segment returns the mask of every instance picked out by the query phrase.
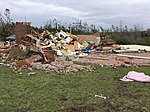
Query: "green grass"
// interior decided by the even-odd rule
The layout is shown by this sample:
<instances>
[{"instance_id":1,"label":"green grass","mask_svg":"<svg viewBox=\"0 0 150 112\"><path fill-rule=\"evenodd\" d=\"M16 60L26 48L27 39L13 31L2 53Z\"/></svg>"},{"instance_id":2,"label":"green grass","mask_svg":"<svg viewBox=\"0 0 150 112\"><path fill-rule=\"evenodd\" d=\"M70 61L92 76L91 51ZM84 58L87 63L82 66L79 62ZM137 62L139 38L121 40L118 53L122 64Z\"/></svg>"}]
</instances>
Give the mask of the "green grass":
<instances>
[{"instance_id":1,"label":"green grass","mask_svg":"<svg viewBox=\"0 0 150 112\"><path fill-rule=\"evenodd\" d=\"M136 68L119 68L115 69L96 66L96 70L92 72L82 72L66 74L56 73L46 73L41 71L37 71L37 76L28 76L26 71L23 72L23 74L17 74L10 69L6 67L1 66L0 69L0 112L145 112L149 112L150 108L150 83L130 82L122 82L118 80L128 73L128 71L134 70L136 71L143 72L146 74L150 74L150 67ZM101 94L107 98L106 100L102 98L95 97L95 95L99 95Z\"/></svg>"}]
</instances>

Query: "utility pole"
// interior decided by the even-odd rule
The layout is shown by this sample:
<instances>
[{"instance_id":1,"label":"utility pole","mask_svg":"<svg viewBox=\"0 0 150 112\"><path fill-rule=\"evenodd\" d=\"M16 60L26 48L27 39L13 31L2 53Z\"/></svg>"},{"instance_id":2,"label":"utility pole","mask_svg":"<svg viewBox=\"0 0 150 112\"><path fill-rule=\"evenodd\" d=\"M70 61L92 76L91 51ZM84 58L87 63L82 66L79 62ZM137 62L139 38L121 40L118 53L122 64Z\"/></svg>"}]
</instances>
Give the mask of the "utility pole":
<instances>
[{"instance_id":1,"label":"utility pole","mask_svg":"<svg viewBox=\"0 0 150 112\"><path fill-rule=\"evenodd\" d=\"M27 22L27 18L25 16L25 22Z\"/></svg>"},{"instance_id":2,"label":"utility pole","mask_svg":"<svg viewBox=\"0 0 150 112\"><path fill-rule=\"evenodd\" d=\"M72 24L70 24L70 36L72 36Z\"/></svg>"}]
</instances>

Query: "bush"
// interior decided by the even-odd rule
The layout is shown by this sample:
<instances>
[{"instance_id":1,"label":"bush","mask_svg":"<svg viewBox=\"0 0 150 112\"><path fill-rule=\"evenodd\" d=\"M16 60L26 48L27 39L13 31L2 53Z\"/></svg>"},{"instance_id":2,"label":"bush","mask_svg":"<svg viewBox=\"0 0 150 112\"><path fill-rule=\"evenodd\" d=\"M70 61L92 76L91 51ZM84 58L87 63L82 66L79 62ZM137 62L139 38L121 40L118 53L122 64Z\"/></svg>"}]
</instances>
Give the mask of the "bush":
<instances>
[{"instance_id":1,"label":"bush","mask_svg":"<svg viewBox=\"0 0 150 112\"><path fill-rule=\"evenodd\" d=\"M5 41L5 39L6 37L11 35L14 34L14 25L12 24L4 24L0 26L0 39L1 41Z\"/></svg>"}]
</instances>

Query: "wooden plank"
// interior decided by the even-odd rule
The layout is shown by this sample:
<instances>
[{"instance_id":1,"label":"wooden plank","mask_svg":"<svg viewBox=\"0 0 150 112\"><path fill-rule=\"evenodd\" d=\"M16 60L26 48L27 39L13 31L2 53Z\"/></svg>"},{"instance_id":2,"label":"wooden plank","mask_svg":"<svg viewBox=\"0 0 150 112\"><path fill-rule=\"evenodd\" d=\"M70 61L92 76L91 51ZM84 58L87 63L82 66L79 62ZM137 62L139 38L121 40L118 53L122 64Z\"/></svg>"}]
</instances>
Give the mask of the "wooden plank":
<instances>
[{"instance_id":1,"label":"wooden plank","mask_svg":"<svg viewBox=\"0 0 150 112\"><path fill-rule=\"evenodd\" d=\"M116 56L125 57L131 58L144 59L150 60L150 58L148 57L137 56L127 55L120 54L116 54Z\"/></svg>"},{"instance_id":2,"label":"wooden plank","mask_svg":"<svg viewBox=\"0 0 150 112\"><path fill-rule=\"evenodd\" d=\"M25 35L37 41L39 41L39 39L38 39L32 35L28 34Z\"/></svg>"},{"instance_id":3,"label":"wooden plank","mask_svg":"<svg viewBox=\"0 0 150 112\"><path fill-rule=\"evenodd\" d=\"M87 56L82 58L86 58L91 59L102 60L109 60L109 58L99 57L98 57Z\"/></svg>"}]
</instances>

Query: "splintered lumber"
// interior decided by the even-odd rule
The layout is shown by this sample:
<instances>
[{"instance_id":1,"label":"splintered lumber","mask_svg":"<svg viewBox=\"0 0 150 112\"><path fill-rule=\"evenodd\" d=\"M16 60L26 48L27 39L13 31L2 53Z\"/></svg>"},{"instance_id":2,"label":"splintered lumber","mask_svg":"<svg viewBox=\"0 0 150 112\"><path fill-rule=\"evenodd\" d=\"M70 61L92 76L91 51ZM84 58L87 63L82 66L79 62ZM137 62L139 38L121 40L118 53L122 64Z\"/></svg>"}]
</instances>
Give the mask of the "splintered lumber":
<instances>
[{"instance_id":1,"label":"splintered lumber","mask_svg":"<svg viewBox=\"0 0 150 112\"><path fill-rule=\"evenodd\" d=\"M150 57L145 57L139 56L127 55L120 54L116 54L117 56L124 57L132 58L143 59L150 60Z\"/></svg>"},{"instance_id":2,"label":"splintered lumber","mask_svg":"<svg viewBox=\"0 0 150 112\"><path fill-rule=\"evenodd\" d=\"M32 35L28 34L25 35L33 39L34 40L39 41L39 39L38 39Z\"/></svg>"},{"instance_id":3,"label":"splintered lumber","mask_svg":"<svg viewBox=\"0 0 150 112\"><path fill-rule=\"evenodd\" d=\"M8 46L0 46L0 49L7 49L11 47Z\"/></svg>"}]
</instances>

